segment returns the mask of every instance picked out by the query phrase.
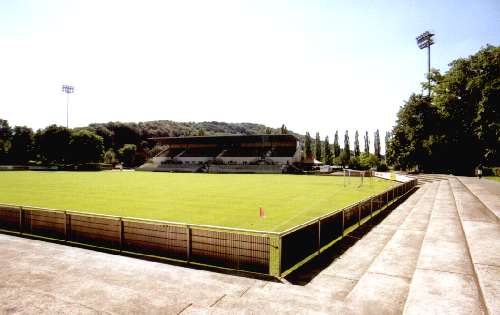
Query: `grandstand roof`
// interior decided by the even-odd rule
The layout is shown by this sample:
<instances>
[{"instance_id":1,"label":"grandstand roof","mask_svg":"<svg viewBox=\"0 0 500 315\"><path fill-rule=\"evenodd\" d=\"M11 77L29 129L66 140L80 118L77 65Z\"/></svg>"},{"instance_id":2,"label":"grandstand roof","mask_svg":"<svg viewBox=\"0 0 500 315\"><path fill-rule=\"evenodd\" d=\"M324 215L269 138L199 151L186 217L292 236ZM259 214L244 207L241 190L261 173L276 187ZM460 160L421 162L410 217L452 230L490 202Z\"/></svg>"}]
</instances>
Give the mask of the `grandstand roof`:
<instances>
[{"instance_id":1,"label":"grandstand roof","mask_svg":"<svg viewBox=\"0 0 500 315\"><path fill-rule=\"evenodd\" d=\"M262 142L284 142L299 141L295 136L289 134L277 135L272 135L266 134L264 135L233 135L211 136L200 136L178 137L158 137L148 138L151 140L159 142L163 144L214 144L212 143L223 144L236 143L249 142L253 143Z\"/></svg>"}]
</instances>

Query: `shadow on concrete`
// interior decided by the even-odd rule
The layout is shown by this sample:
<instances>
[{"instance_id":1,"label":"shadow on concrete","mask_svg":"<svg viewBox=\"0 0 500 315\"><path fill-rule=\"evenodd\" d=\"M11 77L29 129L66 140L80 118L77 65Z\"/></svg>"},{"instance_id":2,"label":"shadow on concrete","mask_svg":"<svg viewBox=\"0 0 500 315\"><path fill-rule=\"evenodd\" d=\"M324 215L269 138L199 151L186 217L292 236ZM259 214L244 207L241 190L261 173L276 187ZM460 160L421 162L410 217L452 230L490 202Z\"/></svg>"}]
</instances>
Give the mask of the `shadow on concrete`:
<instances>
[{"instance_id":1,"label":"shadow on concrete","mask_svg":"<svg viewBox=\"0 0 500 315\"><path fill-rule=\"evenodd\" d=\"M385 210L370 221L353 232L314 258L287 276L285 280L295 285L305 285L313 279L322 271L332 264L333 260L334 261L351 247L355 245L359 239L360 239L369 232L377 225L381 222L395 209L415 192L420 188L416 187L411 191L397 200L386 208Z\"/></svg>"}]
</instances>

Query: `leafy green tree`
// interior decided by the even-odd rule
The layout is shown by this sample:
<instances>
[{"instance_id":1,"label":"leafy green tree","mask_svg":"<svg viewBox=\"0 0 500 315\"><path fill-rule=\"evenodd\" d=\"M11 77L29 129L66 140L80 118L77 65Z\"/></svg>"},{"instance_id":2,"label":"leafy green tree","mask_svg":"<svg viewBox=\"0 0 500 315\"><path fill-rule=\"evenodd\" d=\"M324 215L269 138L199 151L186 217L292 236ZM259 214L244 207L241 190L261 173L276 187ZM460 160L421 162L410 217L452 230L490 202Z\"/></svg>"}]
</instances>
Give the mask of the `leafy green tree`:
<instances>
[{"instance_id":1,"label":"leafy green tree","mask_svg":"<svg viewBox=\"0 0 500 315\"><path fill-rule=\"evenodd\" d=\"M338 130L336 130L334 138L334 142L333 146L334 150L334 157L340 157L340 153L341 151L339 143Z\"/></svg>"},{"instance_id":2,"label":"leafy green tree","mask_svg":"<svg viewBox=\"0 0 500 315\"><path fill-rule=\"evenodd\" d=\"M364 153L369 153L369 147L370 145L369 140L368 131L365 132L364 141Z\"/></svg>"},{"instance_id":3,"label":"leafy green tree","mask_svg":"<svg viewBox=\"0 0 500 315\"><path fill-rule=\"evenodd\" d=\"M341 158L343 165L349 165L351 155L350 148L350 142L348 132L348 130L346 130L344 140L344 148L341 155Z\"/></svg>"},{"instance_id":4,"label":"leafy green tree","mask_svg":"<svg viewBox=\"0 0 500 315\"><path fill-rule=\"evenodd\" d=\"M198 134L196 135L201 136L205 136L205 133L203 129L199 129L198 132Z\"/></svg>"},{"instance_id":5,"label":"leafy green tree","mask_svg":"<svg viewBox=\"0 0 500 315\"><path fill-rule=\"evenodd\" d=\"M105 152L104 157L104 163L116 165L115 164L118 162L116 156L115 152L111 149L109 149L109 150Z\"/></svg>"},{"instance_id":6,"label":"leafy green tree","mask_svg":"<svg viewBox=\"0 0 500 315\"><path fill-rule=\"evenodd\" d=\"M265 134L272 134L272 128L268 127L266 127Z\"/></svg>"},{"instance_id":7,"label":"leafy green tree","mask_svg":"<svg viewBox=\"0 0 500 315\"><path fill-rule=\"evenodd\" d=\"M70 154L69 145L71 137L71 133L69 129L65 127L55 125L51 125L42 130L38 130L35 135L35 146L40 160L47 164L62 163L70 162Z\"/></svg>"},{"instance_id":8,"label":"leafy green tree","mask_svg":"<svg viewBox=\"0 0 500 315\"><path fill-rule=\"evenodd\" d=\"M323 160L322 159L322 155L321 142L319 132L316 133L315 144L315 158L319 161Z\"/></svg>"},{"instance_id":9,"label":"leafy green tree","mask_svg":"<svg viewBox=\"0 0 500 315\"><path fill-rule=\"evenodd\" d=\"M288 134L288 131L285 125L283 124L280 129L281 134Z\"/></svg>"},{"instance_id":10,"label":"leafy green tree","mask_svg":"<svg viewBox=\"0 0 500 315\"><path fill-rule=\"evenodd\" d=\"M8 157L9 151L11 147L12 135L12 129L9 125L7 120L0 119L0 164L3 164L8 163Z\"/></svg>"},{"instance_id":11,"label":"leafy green tree","mask_svg":"<svg viewBox=\"0 0 500 315\"><path fill-rule=\"evenodd\" d=\"M103 157L104 151L104 144L103 138L88 130L81 130L72 133L69 145L71 154L71 162L79 164L90 163L94 163L101 162Z\"/></svg>"},{"instance_id":12,"label":"leafy green tree","mask_svg":"<svg viewBox=\"0 0 500 315\"><path fill-rule=\"evenodd\" d=\"M333 156L331 148L329 142L329 138L330 137L326 136L324 142L324 163L327 165L332 165L333 163Z\"/></svg>"},{"instance_id":13,"label":"leafy green tree","mask_svg":"<svg viewBox=\"0 0 500 315\"><path fill-rule=\"evenodd\" d=\"M113 134L113 138L114 148L117 149L122 148L126 144L130 144L139 145L141 141L141 133L140 129L136 126L131 124L118 123L114 123L111 127ZM191 130L186 131L190 134Z\"/></svg>"},{"instance_id":14,"label":"leafy green tree","mask_svg":"<svg viewBox=\"0 0 500 315\"><path fill-rule=\"evenodd\" d=\"M377 129L374 135L374 153L375 155L379 160L381 157L380 138L379 134L379 130Z\"/></svg>"},{"instance_id":15,"label":"leafy green tree","mask_svg":"<svg viewBox=\"0 0 500 315\"><path fill-rule=\"evenodd\" d=\"M488 45L472 56L455 60L450 65L449 71L442 76L436 69L431 72L431 80L432 98L420 95L412 95L400 110L387 150L387 162L399 168L407 168L418 167L427 171L446 172L471 175L478 164L487 165L500 165L500 112L497 107L500 102L500 47Z\"/></svg>"},{"instance_id":16,"label":"leafy green tree","mask_svg":"<svg viewBox=\"0 0 500 315\"><path fill-rule=\"evenodd\" d=\"M354 155L355 157L359 157L361 152L360 152L359 135L357 129L355 133L354 148Z\"/></svg>"},{"instance_id":17,"label":"leafy green tree","mask_svg":"<svg viewBox=\"0 0 500 315\"><path fill-rule=\"evenodd\" d=\"M126 144L119 150L119 154L121 162L123 163L125 167L133 167L134 165L137 149L136 145L132 144Z\"/></svg>"},{"instance_id":18,"label":"leafy green tree","mask_svg":"<svg viewBox=\"0 0 500 315\"><path fill-rule=\"evenodd\" d=\"M386 156L386 160L387 158L387 149L389 146L391 138L391 134L388 130L385 135L385 140Z\"/></svg>"},{"instance_id":19,"label":"leafy green tree","mask_svg":"<svg viewBox=\"0 0 500 315\"><path fill-rule=\"evenodd\" d=\"M24 126L15 126L13 130L12 139L12 145L9 153L10 159L13 164L20 164L18 165L26 164L33 158L34 142L34 133L32 129Z\"/></svg>"},{"instance_id":20,"label":"leafy green tree","mask_svg":"<svg viewBox=\"0 0 500 315\"><path fill-rule=\"evenodd\" d=\"M311 137L309 133L310 132L306 132L304 144L304 152L307 159L311 158L312 156L312 146L311 141L312 143Z\"/></svg>"}]
</instances>

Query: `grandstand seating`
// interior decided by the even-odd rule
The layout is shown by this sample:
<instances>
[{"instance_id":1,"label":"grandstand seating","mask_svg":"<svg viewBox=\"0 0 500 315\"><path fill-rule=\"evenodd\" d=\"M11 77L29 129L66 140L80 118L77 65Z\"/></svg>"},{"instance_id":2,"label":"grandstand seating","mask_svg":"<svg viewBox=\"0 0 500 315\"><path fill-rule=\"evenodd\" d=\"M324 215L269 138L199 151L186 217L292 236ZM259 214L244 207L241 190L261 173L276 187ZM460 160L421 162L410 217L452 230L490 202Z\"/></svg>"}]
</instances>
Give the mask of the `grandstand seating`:
<instances>
[{"instance_id":1,"label":"grandstand seating","mask_svg":"<svg viewBox=\"0 0 500 315\"><path fill-rule=\"evenodd\" d=\"M298 139L292 135L235 135L233 136L168 137L150 138L166 149L139 168L139 170L158 171L172 171L191 172L204 171L217 172L258 173L281 173L285 165L291 165L301 158L296 156ZM264 161L269 165L255 165Z\"/></svg>"},{"instance_id":2,"label":"grandstand seating","mask_svg":"<svg viewBox=\"0 0 500 315\"><path fill-rule=\"evenodd\" d=\"M272 157L287 157L294 156L295 152L296 152L296 148L290 147L274 147L271 151L269 156Z\"/></svg>"},{"instance_id":3,"label":"grandstand seating","mask_svg":"<svg viewBox=\"0 0 500 315\"><path fill-rule=\"evenodd\" d=\"M221 149L219 148L189 148L179 157L215 157L221 153Z\"/></svg>"},{"instance_id":4,"label":"grandstand seating","mask_svg":"<svg viewBox=\"0 0 500 315\"><path fill-rule=\"evenodd\" d=\"M282 173L282 165L210 165L208 169L208 173Z\"/></svg>"},{"instance_id":5,"label":"grandstand seating","mask_svg":"<svg viewBox=\"0 0 500 315\"><path fill-rule=\"evenodd\" d=\"M197 172L204 166L201 164L160 164L156 169L156 171L163 171L182 172Z\"/></svg>"},{"instance_id":6,"label":"grandstand seating","mask_svg":"<svg viewBox=\"0 0 500 315\"><path fill-rule=\"evenodd\" d=\"M270 148L263 148L241 147L237 147L239 148L235 148L227 149L222 155L222 157L256 157L267 156L270 150Z\"/></svg>"},{"instance_id":7,"label":"grandstand seating","mask_svg":"<svg viewBox=\"0 0 500 315\"><path fill-rule=\"evenodd\" d=\"M169 149L163 152L162 155L163 156L172 158L178 155L184 151L186 150L183 148L169 148Z\"/></svg>"}]
</instances>

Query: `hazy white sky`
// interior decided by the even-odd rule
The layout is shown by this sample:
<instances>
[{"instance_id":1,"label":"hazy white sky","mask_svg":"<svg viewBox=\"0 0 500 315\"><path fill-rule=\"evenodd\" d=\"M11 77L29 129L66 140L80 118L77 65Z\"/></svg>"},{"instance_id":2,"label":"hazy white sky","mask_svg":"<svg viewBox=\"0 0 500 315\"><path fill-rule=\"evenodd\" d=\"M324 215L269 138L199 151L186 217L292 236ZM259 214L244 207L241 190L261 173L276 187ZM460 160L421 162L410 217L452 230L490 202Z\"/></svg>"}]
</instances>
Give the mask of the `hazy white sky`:
<instances>
[{"instance_id":1,"label":"hazy white sky","mask_svg":"<svg viewBox=\"0 0 500 315\"><path fill-rule=\"evenodd\" d=\"M356 1L256 1L105 1L50 1L38 0L28 1L0 0L0 117L12 124L40 128L52 123L66 125L66 99L60 88L63 83L75 85L75 93L70 98L70 127L83 126L92 122L152 120L254 122L276 127L285 122L288 128L300 133L319 131L322 137L349 129L352 141L355 129L370 131L371 136L378 127L382 137L393 125L399 108L412 92L419 92L427 65L426 52L418 49L414 37L429 28L436 33L436 43L432 48L432 66L445 71L450 60L474 53L487 43L498 45L500 37L500 1Z\"/></svg>"}]
</instances>

